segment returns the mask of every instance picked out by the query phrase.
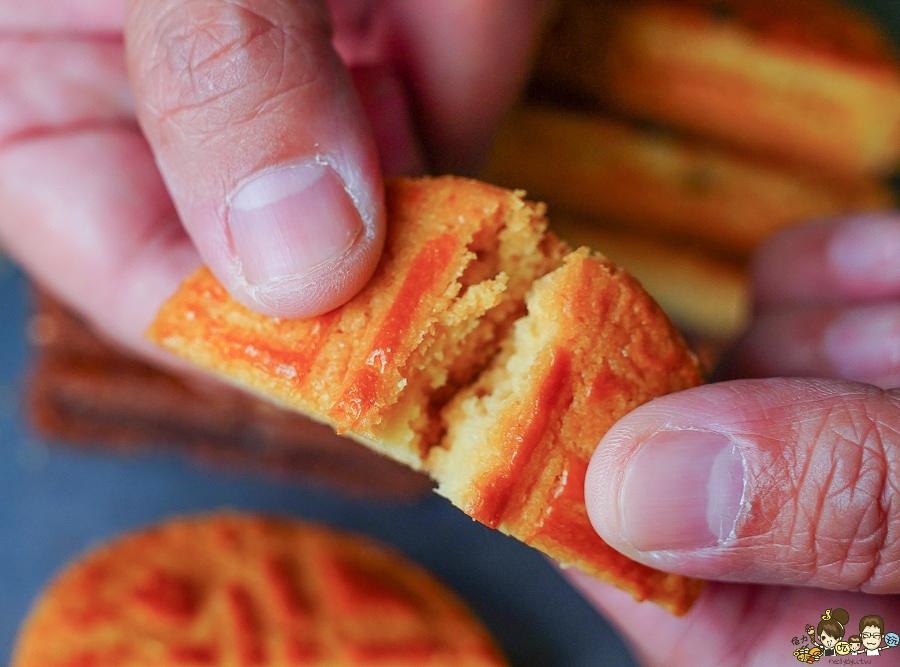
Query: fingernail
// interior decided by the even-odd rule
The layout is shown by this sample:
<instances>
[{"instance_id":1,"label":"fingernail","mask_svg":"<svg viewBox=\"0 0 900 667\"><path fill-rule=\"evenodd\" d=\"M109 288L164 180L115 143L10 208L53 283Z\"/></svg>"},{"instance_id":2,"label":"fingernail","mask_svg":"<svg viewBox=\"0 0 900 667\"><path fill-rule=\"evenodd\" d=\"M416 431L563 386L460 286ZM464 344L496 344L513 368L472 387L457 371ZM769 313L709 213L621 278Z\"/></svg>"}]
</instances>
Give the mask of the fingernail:
<instances>
[{"instance_id":1,"label":"fingernail","mask_svg":"<svg viewBox=\"0 0 900 667\"><path fill-rule=\"evenodd\" d=\"M352 245L364 228L361 216L336 173L327 165L310 162L280 168L263 174L243 186L231 200L228 222L234 248L245 279L252 285L264 285L280 279L303 276L318 267L342 256Z\"/></svg>"},{"instance_id":2,"label":"fingernail","mask_svg":"<svg viewBox=\"0 0 900 667\"><path fill-rule=\"evenodd\" d=\"M824 347L828 360L841 378L866 382L895 373L900 369L900 308L891 304L877 306L871 306L847 312L837 318L826 330L824 338Z\"/></svg>"},{"instance_id":3,"label":"fingernail","mask_svg":"<svg viewBox=\"0 0 900 667\"><path fill-rule=\"evenodd\" d=\"M743 461L730 440L722 434L699 431L663 431L652 436L640 446L626 469L621 492L621 527L624 539L639 551L650 551L703 548L718 545L732 534L740 507L744 486Z\"/></svg>"},{"instance_id":4,"label":"fingernail","mask_svg":"<svg viewBox=\"0 0 900 667\"><path fill-rule=\"evenodd\" d=\"M828 255L833 271L837 272L842 279L873 287L895 285L900 281L900 220L886 217L871 216L854 219L844 224L831 240L828 249Z\"/></svg>"}]
</instances>

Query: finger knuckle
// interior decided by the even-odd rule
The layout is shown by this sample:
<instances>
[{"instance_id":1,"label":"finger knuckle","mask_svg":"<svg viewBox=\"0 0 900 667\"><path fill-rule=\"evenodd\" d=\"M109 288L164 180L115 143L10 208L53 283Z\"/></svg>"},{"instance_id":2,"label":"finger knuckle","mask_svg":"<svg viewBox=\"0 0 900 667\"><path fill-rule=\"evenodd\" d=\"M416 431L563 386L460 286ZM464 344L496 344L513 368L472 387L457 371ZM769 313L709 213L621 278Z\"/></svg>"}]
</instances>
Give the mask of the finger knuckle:
<instances>
[{"instance_id":1,"label":"finger knuckle","mask_svg":"<svg viewBox=\"0 0 900 667\"><path fill-rule=\"evenodd\" d=\"M160 124L173 126L181 133L209 134L225 126L248 121L267 113L289 92L312 84L317 77L316 68L301 66L309 57L309 50L320 41L312 33L328 29L326 22L312 12L280 12L278 7L251 7L232 2L205 2L190 0L176 4L159 21L143 61L144 111L149 112Z\"/></svg>"},{"instance_id":2,"label":"finger knuckle","mask_svg":"<svg viewBox=\"0 0 900 667\"><path fill-rule=\"evenodd\" d=\"M811 456L804 464L807 482L794 496L798 499L797 516L806 516L808 520L794 523L807 526L793 533L792 547L808 554L809 576L819 585L862 590L868 592L897 592L900 588L900 574L895 563L900 562L900 545L896 533L900 528L900 505L897 501L900 484L900 408L889 395L873 387L864 400L847 399L825 410L814 427Z\"/></svg>"}]
</instances>

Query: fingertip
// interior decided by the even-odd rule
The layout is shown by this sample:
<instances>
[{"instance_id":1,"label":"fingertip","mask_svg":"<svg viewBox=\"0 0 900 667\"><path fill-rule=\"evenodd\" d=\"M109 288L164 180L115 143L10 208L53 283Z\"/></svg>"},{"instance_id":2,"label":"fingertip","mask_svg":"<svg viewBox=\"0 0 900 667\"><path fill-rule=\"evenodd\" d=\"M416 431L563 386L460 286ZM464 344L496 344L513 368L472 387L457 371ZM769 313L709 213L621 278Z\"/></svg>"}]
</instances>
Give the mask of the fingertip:
<instances>
[{"instance_id":1,"label":"fingertip","mask_svg":"<svg viewBox=\"0 0 900 667\"><path fill-rule=\"evenodd\" d=\"M588 473L586 496L591 519L601 538L626 555L649 566L686 575L729 580L811 585L889 592L893 569L870 564L895 561L895 545L880 538L897 519L892 512L872 512L872 499L881 497L877 506L893 506L890 497L896 465L897 392L885 392L866 385L824 380L779 378L738 381L702 386L658 399L629 413L604 439Z\"/></svg>"},{"instance_id":2,"label":"fingertip","mask_svg":"<svg viewBox=\"0 0 900 667\"><path fill-rule=\"evenodd\" d=\"M896 211L874 211L824 220L815 223L788 227L771 236L755 253L751 268L757 305L766 306L784 303L829 303L877 299L897 296L900 292L900 217Z\"/></svg>"},{"instance_id":3,"label":"fingertip","mask_svg":"<svg viewBox=\"0 0 900 667\"><path fill-rule=\"evenodd\" d=\"M660 398L636 409L617 422L603 438L594 453L587 472L585 494L588 513L594 528L605 542L631 558L655 567L672 568L687 574L680 554L702 554L718 548L729 540L739 516L745 483L744 461L739 446L731 436L730 419L740 414L746 406L741 397L723 385L706 385ZM708 575L698 557L690 574Z\"/></svg>"},{"instance_id":4,"label":"fingertip","mask_svg":"<svg viewBox=\"0 0 900 667\"><path fill-rule=\"evenodd\" d=\"M704 549L721 545L731 537L738 515L744 488L744 464L735 444L726 434L702 429L697 425L680 428L662 428L646 433L635 432L627 423L603 440L594 455L586 479L586 495L589 516L596 530L607 543L631 557L660 551Z\"/></svg>"},{"instance_id":5,"label":"fingertip","mask_svg":"<svg viewBox=\"0 0 900 667\"><path fill-rule=\"evenodd\" d=\"M254 310L273 317L294 318L312 317L332 310L346 303L362 289L376 268L383 244L383 233L372 238L363 237L343 256L303 275L278 278L261 285L251 285L246 282L232 287L230 291L241 303Z\"/></svg>"},{"instance_id":6,"label":"fingertip","mask_svg":"<svg viewBox=\"0 0 900 667\"><path fill-rule=\"evenodd\" d=\"M237 299L252 309L277 317L310 317L333 309L343 304L361 289L377 266L384 239L384 208L380 178L376 178L377 197L358 197L330 165L313 160L272 169L241 185L230 199L227 221L232 251L212 256L211 267Z\"/></svg>"},{"instance_id":7,"label":"fingertip","mask_svg":"<svg viewBox=\"0 0 900 667\"><path fill-rule=\"evenodd\" d=\"M852 293L876 297L893 295L900 285L900 216L895 212L884 211L855 216L842 221L835 229L828 241L826 251L827 260L836 281L845 284Z\"/></svg>"},{"instance_id":8,"label":"fingertip","mask_svg":"<svg viewBox=\"0 0 900 667\"><path fill-rule=\"evenodd\" d=\"M446 0L442 2L409 2L389 3L397 27L399 68L403 77L415 92L417 117L422 128L429 154L437 170L464 175L477 175L483 167L491 137L524 82L528 72L529 54L546 8L544 3L509 0L474 3L467 0Z\"/></svg>"},{"instance_id":9,"label":"fingertip","mask_svg":"<svg viewBox=\"0 0 900 667\"><path fill-rule=\"evenodd\" d=\"M361 289L376 267L384 235L383 187L375 140L349 73L333 48L327 3L321 0L300 3L289 0L255 0L238 4L215 0L179 3L172 0L132 3L125 35L139 120L185 227L207 265L235 298L251 309L276 317L308 317L338 307Z\"/></svg>"},{"instance_id":10,"label":"fingertip","mask_svg":"<svg viewBox=\"0 0 900 667\"><path fill-rule=\"evenodd\" d=\"M621 537L621 529L619 509L619 492L626 463L637 445L632 431L620 421L603 438L592 455L585 478L585 501L589 518L595 530L611 546L620 550L625 546Z\"/></svg>"},{"instance_id":11,"label":"fingertip","mask_svg":"<svg viewBox=\"0 0 900 667\"><path fill-rule=\"evenodd\" d=\"M414 130L415 124L410 100L401 78L393 68L382 66L359 66L350 70L356 89L371 126L379 155L382 172L389 175L419 176L428 172L428 165L422 145Z\"/></svg>"}]
</instances>

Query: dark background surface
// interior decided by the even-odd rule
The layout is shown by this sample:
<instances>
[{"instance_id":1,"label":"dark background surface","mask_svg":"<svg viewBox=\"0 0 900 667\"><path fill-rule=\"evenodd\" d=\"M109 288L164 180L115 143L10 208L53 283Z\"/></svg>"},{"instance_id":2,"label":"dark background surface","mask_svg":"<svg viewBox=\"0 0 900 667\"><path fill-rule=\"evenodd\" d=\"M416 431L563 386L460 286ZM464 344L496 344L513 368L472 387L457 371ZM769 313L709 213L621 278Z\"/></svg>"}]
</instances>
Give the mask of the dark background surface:
<instances>
[{"instance_id":1,"label":"dark background surface","mask_svg":"<svg viewBox=\"0 0 900 667\"><path fill-rule=\"evenodd\" d=\"M225 508L281 513L370 534L395 546L431 570L466 599L497 636L515 667L579 667L634 664L617 636L536 551L473 522L436 495L414 505L371 504L312 491L299 485L210 469L160 454L125 457L48 446L29 432L19 413L21 386L29 355L23 332L27 303L25 279L7 264L0 267L0 549L0 661L7 662L19 624L35 596L62 565L86 549L118 533L181 514ZM896 0L869 0L855 3L867 8L900 43L900 2Z\"/></svg>"},{"instance_id":2,"label":"dark background surface","mask_svg":"<svg viewBox=\"0 0 900 667\"><path fill-rule=\"evenodd\" d=\"M895 44L900 43L900 4L895 0L855 0L847 3L859 7L866 11L880 23L894 39ZM783 2L789 2L792 0L780 0Z\"/></svg>"}]
</instances>

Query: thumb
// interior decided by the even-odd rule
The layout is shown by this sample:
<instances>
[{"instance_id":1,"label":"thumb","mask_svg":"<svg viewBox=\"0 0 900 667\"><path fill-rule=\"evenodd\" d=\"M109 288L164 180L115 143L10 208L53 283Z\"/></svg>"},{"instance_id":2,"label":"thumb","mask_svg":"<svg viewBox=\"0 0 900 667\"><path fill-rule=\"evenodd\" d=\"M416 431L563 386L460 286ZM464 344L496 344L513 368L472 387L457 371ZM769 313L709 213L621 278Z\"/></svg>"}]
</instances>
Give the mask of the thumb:
<instances>
[{"instance_id":1,"label":"thumb","mask_svg":"<svg viewBox=\"0 0 900 667\"><path fill-rule=\"evenodd\" d=\"M586 481L586 498L592 523L606 542L634 559L658 568L700 577L735 581L802 585L880 593L900 593L900 573L895 565L900 557L900 392L840 381L768 379L739 381L705 386L660 398L628 414L606 435L592 458Z\"/></svg>"},{"instance_id":2,"label":"thumb","mask_svg":"<svg viewBox=\"0 0 900 667\"><path fill-rule=\"evenodd\" d=\"M326 0L247 0L238 4L221 0L130 0L126 18L126 49L139 121L182 220L204 260L233 295L250 308L276 316L312 316L340 305L361 288L377 264L384 236L384 203L376 149L350 76L332 47Z\"/></svg>"}]
</instances>

